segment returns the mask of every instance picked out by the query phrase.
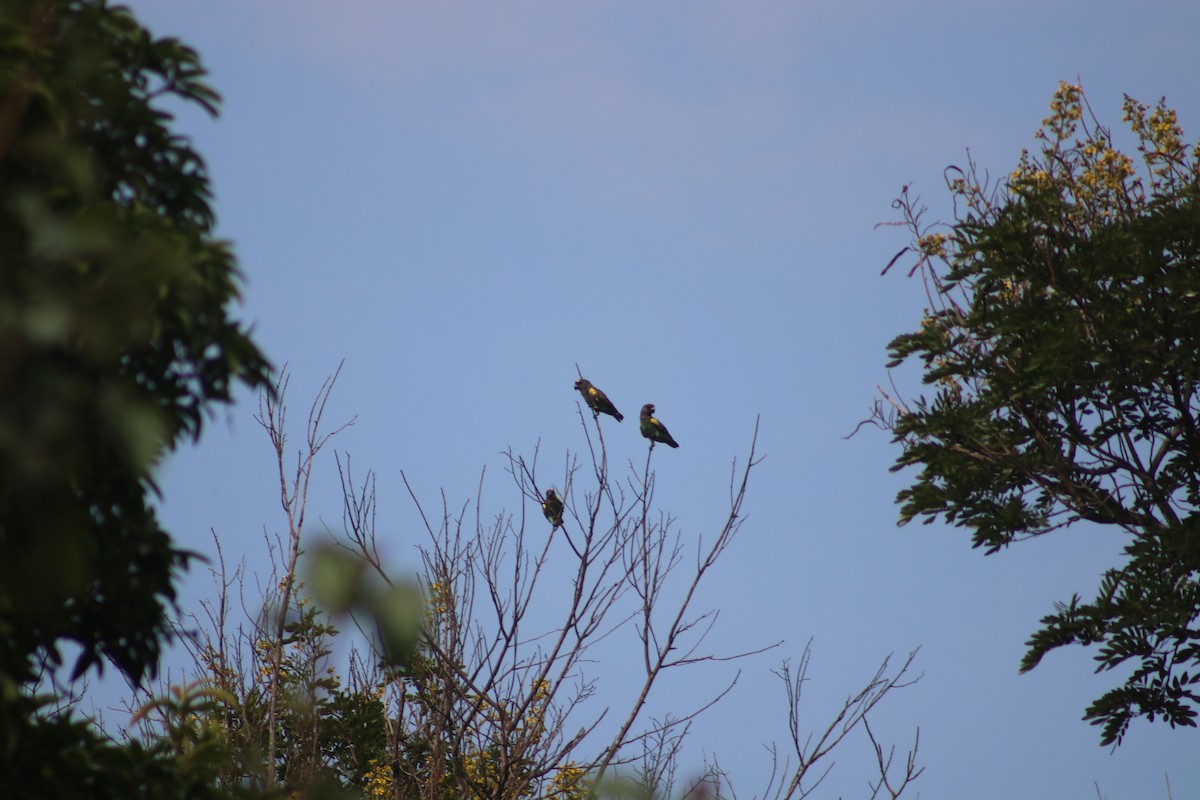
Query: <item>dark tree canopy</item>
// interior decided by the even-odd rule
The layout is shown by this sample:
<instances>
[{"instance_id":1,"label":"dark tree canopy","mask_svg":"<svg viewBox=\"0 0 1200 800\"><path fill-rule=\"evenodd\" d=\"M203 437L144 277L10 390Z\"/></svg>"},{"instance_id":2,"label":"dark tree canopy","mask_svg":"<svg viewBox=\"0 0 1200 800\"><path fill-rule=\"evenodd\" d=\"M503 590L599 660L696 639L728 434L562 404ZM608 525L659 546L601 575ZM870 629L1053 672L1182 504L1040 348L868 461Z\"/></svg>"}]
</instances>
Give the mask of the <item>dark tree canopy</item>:
<instances>
[{"instance_id":1,"label":"dark tree canopy","mask_svg":"<svg viewBox=\"0 0 1200 800\"><path fill-rule=\"evenodd\" d=\"M898 336L890 343L891 367L914 358L922 368L927 392L912 400L883 396L876 413L902 447L895 469L918 467L916 481L900 493L901 521L940 519L971 530L973 544L992 554L1017 541L1083 522L1119 527L1129 536L1121 563L1107 570L1092 602L1073 595L1045 617L1029 642L1021 671L1032 669L1049 651L1069 643L1096 647L1097 671L1124 668L1130 676L1088 707L1085 718L1102 727L1102 743L1120 742L1135 717L1194 727L1200 700L1200 325L1200 151L1185 144L1174 112L1161 102L1152 109L1126 97L1125 118L1137 142L1141 165L1115 148L1111 133L1097 123L1079 87L1063 83L1054 97L1037 154L1024 153L1006 182L989 188L973 167L947 172L957 214L949 226L924 226L919 202L904 195L896 202L916 240L912 251L932 302L917 331Z\"/></svg>"},{"instance_id":2,"label":"dark tree canopy","mask_svg":"<svg viewBox=\"0 0 1200 800\"><path fill-rule=\"evenodd\" d=\"M229 401L234 384L262 385L269 369L260 351L229 313L239 294L239 275L229 246L214 238L209 181L203 162L185 138L174 132L162 101L197 104L214 114L217 95L202 82L204 71L195 52L173 39L155 39L123 8L79 0L9 0L0 5L0 692L7 698L43 664L57 665L64 640L79 645L76 676L108 659L135 680L155 668L175 573L189 560L161 527L148 500L156 460L184 437L198 437L209 404Z\"/></svg>"}]
</instances>

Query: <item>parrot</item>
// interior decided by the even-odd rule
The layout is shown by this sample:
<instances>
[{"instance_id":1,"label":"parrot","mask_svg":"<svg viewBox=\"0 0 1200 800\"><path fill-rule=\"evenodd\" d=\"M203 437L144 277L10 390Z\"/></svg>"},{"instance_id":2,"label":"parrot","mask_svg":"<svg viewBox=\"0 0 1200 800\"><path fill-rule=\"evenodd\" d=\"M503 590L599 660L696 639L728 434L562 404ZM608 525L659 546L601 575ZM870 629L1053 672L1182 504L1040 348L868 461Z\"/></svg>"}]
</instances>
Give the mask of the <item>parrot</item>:
<instances>
[{"instance_id":1,"label":"parrot","mask_svg":"<svg viewBox=\"0 0 1200 800\"><path fill-rule=\"evenodd\" d=\"M557 496L556 491L552 488L546 489L545 499L542 504L542 508L545 516L552 525L552 530L563 525L563 512L564 508L563 501Z\"/></svg>"},{"instance_id":2,"label":"parrot","mask_svg":"<svg viewBox=\"0 0 1200 800\"><path fill-rule=\"evenodd\" d=\"M610 415L616 418L619 423L624 417L615 407L602 390L596 388L587 379L581 378L574 383L574 388L582 394L587 404L597 417L602 412Z\"/></svg>"},{"instance_id":3,"label":"parrot","mask_svg":"<svg viewBox=\"0 0 1200 800\"><path fill-rule=\"evenodd\" d=\"M675 448L679 447L678 443L672 437L665 426L654 416L655 406L649 403L642 406L640 417L640 429L643 436L651 441L653 447L653 442L660 442Z\"/></svg>"}]
</instances>

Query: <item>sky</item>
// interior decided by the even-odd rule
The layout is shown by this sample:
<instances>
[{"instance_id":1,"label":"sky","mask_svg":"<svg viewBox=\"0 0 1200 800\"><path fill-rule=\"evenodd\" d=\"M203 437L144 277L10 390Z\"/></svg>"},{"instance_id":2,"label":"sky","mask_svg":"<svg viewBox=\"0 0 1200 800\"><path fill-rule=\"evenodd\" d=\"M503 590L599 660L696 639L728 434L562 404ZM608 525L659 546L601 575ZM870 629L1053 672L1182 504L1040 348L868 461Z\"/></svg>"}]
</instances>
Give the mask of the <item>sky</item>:
<instances>
[{"instance_id":1,"label":"sky","mask_svg":"<svg viewBox=\"0 0 1200 800\"><path fill-rule=\"evenodd\" d=\"M906 184L941 218L949 217L943 170L971 159L995 176L1007 175L1032 139L1059 80L1081 82L1100 121L1119 129L1123 94L1173 105L1190 140L1200 133L1200 5L1188 0L691 2L320 3L307 0L138 0L130 5L156 35L179 36L199 51L224 102L218 122L185 110L177 121L210 164L220 236L233 240L245 275L244 303L237 310L273 362L291 368L292 419L299 424L321 382L345 361L326 414L331 425L354 418L317 463L310 514L336 525L342 512L333 449L378 474L379 527L396 570L414 569L422 533L400 471L425 503L470 501L485 469L484 508L517 510L501 452L533 453L550 475L584 447L573 383L577 365L628 417L604 422L613 464L642 463L646 446L636 430L637 408L651 401L682 447L654 451L659 502L690 538L714 533L725 518L730 464L744 461L757 418L763 463L752 473L744 527L699 601L721 612L709 646L730 653L783 640L779 648L745 660L735 691L696 723L680 771L695 771L715 753L742 797L760 796L771 765L764 744L787 741L787 707L772 669L813 643L804 719L812 729L870 677L883 657L918 649L919 682L883 703L875 731L904 750L920 728L920 797L1168 798L1200 797L1199 733L1139 722L1114 753L1081 718L1087 704L1119 679L1093 673L1090 651L1056 651L1029 675L1016 672L1027 639L1056 600L1093 596L1099 573L1116 562L1122 540L1097 528L1066 531L984 558L964 532L941 525L898 527L894 496L913 476L888 472L898 452L886 433L868 428L847 440L888 378L886 342L918 324L925 302L921 284L883 266L907 241L890 204ZM216 417L198 446L181 449L163 465L161 517L184 546L211 555L216 535L229 562L244 558L251 574L267 574L263 537L284 529L271 446L253 418L258 400L247 392ZM686 710L732 674L710 671L673 678L658 707ZM865 796L870 764L849 748L818 795ZM184 579L184 607L212 595L211 577L199 567ZM916 390L911 371L892 376Z\"/></svg>"}]
</instances>

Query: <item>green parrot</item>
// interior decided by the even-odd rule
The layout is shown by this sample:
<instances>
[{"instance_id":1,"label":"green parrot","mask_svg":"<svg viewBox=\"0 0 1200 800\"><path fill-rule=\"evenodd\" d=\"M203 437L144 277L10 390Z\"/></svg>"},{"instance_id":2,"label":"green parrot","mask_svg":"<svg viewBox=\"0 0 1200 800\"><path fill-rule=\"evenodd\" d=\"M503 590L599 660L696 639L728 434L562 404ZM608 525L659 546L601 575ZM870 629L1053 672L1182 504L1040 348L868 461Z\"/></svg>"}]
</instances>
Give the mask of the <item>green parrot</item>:
<instances>
[{"instance_id":1,"label":"green parrot","mask_svg":"<svg viewBox=\"0 0 1200 800\"><path fill-rule=\"evenodd\" d=\"M611 415L616 418L618 422L623 420L623 416L602 391L593 386L588 380L581 378L574 383L574 388L582 394L588 406L597 417L600 412Z\"/></svg>"},{"instance_id":2,"label":"green parrot","mask_svg":"<svg viewBox=\"0 0 1200 800\"><path fill-rule=\"evenodd\" d=\"M562 500L557 496L556 491L552 488L546 489L545 499L542 506L545 517L552 523L552 531L563 524L563 517L564 505Z\"/></svg>"},{"instance_id":3,"label":"green parrot","mask_svg":"<svg viewBox=\"0 0 1200 800\"><path fill-rule=\"evenodd\" d=\"M656 407L652 404L647 404L642 407L640 417L640 429L643 436L651 441L651 446L656 442L660 442L675 448L679 447L678 443L672 437L665 426L653 415Z\"/></svg>"}]
</instances>

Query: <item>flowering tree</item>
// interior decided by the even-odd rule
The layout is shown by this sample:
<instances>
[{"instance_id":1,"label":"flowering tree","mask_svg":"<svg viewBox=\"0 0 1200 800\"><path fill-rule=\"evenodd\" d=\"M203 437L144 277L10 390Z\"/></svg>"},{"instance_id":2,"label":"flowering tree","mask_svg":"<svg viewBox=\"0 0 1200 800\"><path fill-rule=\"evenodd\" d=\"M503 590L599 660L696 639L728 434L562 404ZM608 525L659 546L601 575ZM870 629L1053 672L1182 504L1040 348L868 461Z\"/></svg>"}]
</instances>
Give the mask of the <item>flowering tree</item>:
<instances>
[{"instance_id":1,"label":"flowering tree","mask_svg":"<svg viewBox=\"0 0 1200 800\"><path fill-rule=\"evenodd\" d=\"M1134 717L1195 726L1200 661L1200 336L1200 151L1184 144L1175 112L1161 102L1152 108L1126 97L1124 117L1137 141L1139 160L1118 151L1111 133L1096 121L1080 87L1063 83L1056 92L1035 155L1025 151L1006 182L993 187L980 180L975 167L947 171L957 213L952 224L926 226L919 203L905 192L896 204L916 242L891 261L912 252L930 302L917 330L890 342L891 367L913 358L920 363L927 392L913 399L883 392L872 419L891 430L902 451L895 468L918 467L915 482L899 494L901 522L941 519L970 530L973 544L992 554L1016 542L1083 522L1112 526L1129 534L1123 561L1107 571L1091 603L1075 595L1058 604L1029 641L1021 670L1033 669L1052 649L1069 644L1097 647L1098 671L1129 666L1129 677L1089 706L1085 718L1102 727L1102 744L1119 743Z\"/></svg>"}]
</instances>

